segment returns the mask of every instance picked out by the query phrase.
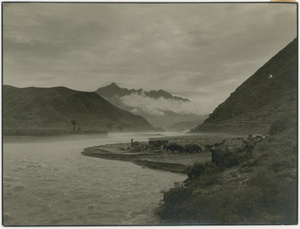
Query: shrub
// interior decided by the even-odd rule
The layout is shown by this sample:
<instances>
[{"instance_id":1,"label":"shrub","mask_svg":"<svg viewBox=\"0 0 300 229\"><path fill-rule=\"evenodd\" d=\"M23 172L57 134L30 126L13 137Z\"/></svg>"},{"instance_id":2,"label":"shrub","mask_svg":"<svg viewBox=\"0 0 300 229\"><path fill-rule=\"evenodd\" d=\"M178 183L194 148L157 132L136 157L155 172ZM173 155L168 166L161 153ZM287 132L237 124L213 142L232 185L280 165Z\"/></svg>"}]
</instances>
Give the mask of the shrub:
<instances>
[{"instance_id":1,"label":"shrub","mask_svg":"<svg viewBox=\"0 0 300 229\"><path fill-rule=\"evenodd\" d=\"M295 201L297 197L297 188L296 181L282 179L279 184L277 179L272 172L259 171L257 175L250 181L248 185L230 184L224 184L218 192L212 192L201 195L195 195L191 196L189 189L181 188L171 190L165 194L166 198L164 207L157 214L172 223L196 224L219 224L221 225L228 224L297 224L297 201ZM264 175L260 173L264 172Z\"/></svg>"},{"instance_id":2,"label":"shrub","mask_svg":"<svg viewBox=\"0 0 300 229\"><path fill-rule=\"evenodd\" d=\"M251 179L250 183L250 187L260 189L260 195L256 195L257 202L261 204L261 209L257 209L261 212L268 212L277 217L273 219L275 224L292 224L296 223L297 219L297 184L296 175L294 179L293 178L284 176L280 176L275 172L266 168L258 170L255 176Z\"/></svg>"},{"instance_id":3,"label":"shrub","mask_svg":"<svg viewBox=\"0 0 300 229\"><path fill-rule=\"evenodd\" d=\"M207 162L205 163L196 163L192 166L188 168L187 176L191 179L195 179L195 178L199 177L204 174L213 173L215 172L217 168L215 164L212 162Z\"/></svg>"},{"instance_id":4,"label":"shrub","mask_svg":"<svg viewBox=\"0 0 300 229\"><path fill-rule=\"evenodd\" d=\"M242 162L248 160L251 156L253 148L253 143L249 141L246 141L242 138L233 138L231 139L227 139L223 141L220 143L215 144L213 148L211 149L212 155L212 160L217 166L221 166L229 168L238 165Z\"/></svg>"},{"instance_id":5,"label":"shrub","mask_svg":"<svg viewBox=\"0 0 300 229\"><path fill-rule=\"evenodd\" d=\"M165 204L159 208L158 215L169 223L186 224L266 224L297 224L297 218L298 214L297 201L298 194L297 189L297 163L298 159L297 134L291 129L273 137L271 141L263 141L256 144L252 152L253 145L247 145L241 149L248 151L252 158L249 162L242 160L245 163L233 170L242 172L245 180L233 179L222 179L228 177L230 173L221 173L225 168L220 167L211 162L195 164L188 169L188 181L185 188L181 186L176 189L171 190L165 194ZM215 148L220 146L222 144L218 144ZM214 186L210 185L221 184ZM247 168L249 171L245 172Z\"/></svg>"}]
</instances>

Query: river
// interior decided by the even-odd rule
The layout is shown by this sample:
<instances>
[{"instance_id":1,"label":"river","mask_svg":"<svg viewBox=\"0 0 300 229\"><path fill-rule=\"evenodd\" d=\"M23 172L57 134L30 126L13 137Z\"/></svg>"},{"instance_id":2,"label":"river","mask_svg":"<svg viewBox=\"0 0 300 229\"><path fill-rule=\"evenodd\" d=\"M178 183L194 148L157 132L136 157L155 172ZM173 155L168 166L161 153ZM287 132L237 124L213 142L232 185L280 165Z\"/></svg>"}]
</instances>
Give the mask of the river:
<instances>
[{"instance_id":1,"label":"river","mask_svg":"<svg viewBox=\"0 0 300 229\"><path fill-rule=\"evenodd\" d=\"M78 135L47 137L4 137L3 150L3 225L15 225L29 226L38 225L142 225L150 225L159 223L152 212L158 206L163 196L162 191L173 187L175 182L182 182L187 176L168 172L158 171L140 167L130 162L114 161L84 156L80 154L84 148L91 146L115 143L129 143L131 138L137 141L147 141L149 137L157 137L157 133L114 133L107 135ZM159 133L164 136L177 135L173 133Z\"/></svg>"}]
</instances>

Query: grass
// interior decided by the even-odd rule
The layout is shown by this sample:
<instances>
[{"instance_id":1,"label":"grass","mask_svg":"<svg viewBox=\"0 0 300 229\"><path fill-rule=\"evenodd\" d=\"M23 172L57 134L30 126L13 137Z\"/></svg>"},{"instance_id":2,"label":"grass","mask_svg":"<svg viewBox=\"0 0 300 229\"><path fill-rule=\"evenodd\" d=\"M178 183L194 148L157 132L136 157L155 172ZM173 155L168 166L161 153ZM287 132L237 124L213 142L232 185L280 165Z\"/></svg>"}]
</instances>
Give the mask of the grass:
<instances>
[{"instance_id":1,"label":"grass","mask_svg":"<svg viewBox=\"0 0 300 229\"><path fill-rule=\"evenodd\" d=\"M286 128L284 127L269 139L258 143L254 146L252 157L247 161L239 165L232 168L218 168L211 163L200 164L196 164L190 168L187 181L184 186L172 189L164 194L169 198L164 199L164 204L157 209L157 214L161 219L162 223L190 225L189 224L244 225L250 224L269 225L281 225L279 224L292 225L297 224L298 209L297 170L298 154L297 135L296 128Z\"/></svg>"}]
</instances>

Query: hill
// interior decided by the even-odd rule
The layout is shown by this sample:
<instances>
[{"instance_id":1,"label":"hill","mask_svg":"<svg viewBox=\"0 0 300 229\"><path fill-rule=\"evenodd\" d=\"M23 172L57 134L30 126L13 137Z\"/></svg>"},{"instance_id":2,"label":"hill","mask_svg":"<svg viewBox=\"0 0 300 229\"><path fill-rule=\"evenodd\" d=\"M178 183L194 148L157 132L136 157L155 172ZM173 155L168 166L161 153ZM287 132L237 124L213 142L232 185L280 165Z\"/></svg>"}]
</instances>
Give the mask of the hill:
<instances>
[{"instance_id":1,"label":"hill","mask_svg":"<svg viewBox=\"0 0 300 229\"><path fill-rule=\"evenodd\" d=\"M134 89L120 88L116 83L112 83L104 87L102 87L95 91L95 92L103 97L111 103L116 106L120 108L141 116L145 117L151 124L157 127L162 127L168 129L174 124L179 122L188 121L199 121L202 117L198 115L198 111L196 106L188 99L173 95L163 90L157 90L145 91L142 89Z\"/></svg>"},{"instance_id":2,"label":"hill","mask_svg":"<svg viewBox=\"0 0 300 229\"><path fill-rule=\"evenodd\" d=\"M114 106L97 94L93 92L82 92L69 89L64 87L42 88L29 87L27 88L18 88L4 84L3 89L3 126L4 134L23 133L21 132L31 133L34 129L40 132L52 130L60 131L67 130L71 130L75 127L76 130L87 131L112 131L131 131L152 130L153 128L144 118L120 109Z\"/></svg>"},{"instance_id":3,"label":"hill","mask_svg":"<svg viewBox=\"0 0 300 229\"><path fill-rule=\"evenodd\" d=\"M298 40L296 39L279 52L257 71L233 92L226 101L219 105L204 123L196 127L192 132L210 131L213 132L217 131L241 133L252 133L256 132L264 133L268 131L272 123L284 118L288 119L297 117L298 75Z\"/></svg>"},{"instance_id":4,"label":"hill","mask_svg":"<svg viewBox=\"0 0 300 229\"><path fill-rule=\"evenodd\" d=\"M190 136L191 143L206 145L205 150L198 157L198 161L192 166L187 169L187 179L182 183L177 183L174 188L164 192L163 202L157 208L156 213L160 219L160 223L164 225L298 225L298 175L298 164L297 127L295 126L275 133L266 139L258 141L240 137L235 137L228 135L207 134L208 138L203 134ZM210 160L199 159L210 154ZM179 142L186 140L178 138ZM217 138L224 137L223 141Z\"/></svg>"},{"instance_id":5,"label":"hill","mask_svg":"<svg viewBox=\"0 0 300 229\"><path fill-rule=\"evenodd\" d=\"M227 132L223 141L216 140L213 144L203 139L204 134L195 135L196 143L204 145L204 154L210 153L210 161L200 161L187 169L187 180L164 193L163 203L159 206L156 212L163 224L214 225L298 225L298 146L297 109L298 82L297 78L298 70L298 47L297 38L271 59L239 87L230 96L224 103L220 104L204 123L195 128L192 132L208 131L213 132ZM244 135L251 133L270 133L260 138L255 138ZM209 136L217 136L221 133L214 134L209 132ZM232 133L238 135L233 138Z\"/></svg>"}]
</instances>

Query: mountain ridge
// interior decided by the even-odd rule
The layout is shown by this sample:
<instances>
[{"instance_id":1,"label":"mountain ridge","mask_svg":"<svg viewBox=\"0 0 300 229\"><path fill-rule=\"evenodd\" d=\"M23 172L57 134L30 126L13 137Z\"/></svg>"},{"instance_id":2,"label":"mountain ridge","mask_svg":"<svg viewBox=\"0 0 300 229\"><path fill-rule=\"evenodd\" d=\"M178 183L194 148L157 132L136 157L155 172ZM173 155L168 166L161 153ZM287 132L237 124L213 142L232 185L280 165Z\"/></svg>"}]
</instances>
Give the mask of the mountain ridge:
<instances>
[{"instance_id":1,"label":"mountain ridge","mask_svg":"<svg viewBox=\"0 0 300 229\"><path fill-rule=\"evenodd\" d=\"M296 38L274 56L243 83L222 103L216 108L202 124L191 130L191 132L212 131L219 131L230 132L234 131L246 133L250 131L265 132L269 130L271 123L279 119L284 116L297 116L297 112L298 78L297 80L298 72L298 39Z\"/></svg>"},{"instance_id":2,"label":"mountain ridge","mask_svg":"<svg viewBox=\"0 0 300 229\"><path fill-rule=\"evenodd\" d=\"M189 99L180 97L178 96L174 96L168 92L164 91L165 90L160 89L157 91L153 90L149 91L145 91L142 89L137 89L139 90L134 89L120 88L116 83L112 82L111 84L104 87L102 87L98 88L95 92L101 96L107 98L113 97L113 96L117 95L121 97L122 96L129 95L135 93L140 95L144 95L147 97L154 98L156 99L162 97L168 99L173 99L182 101L186 102L190 101Z\"/></svg>"},{"instance_id":3,"label":"mountain ridge","mask_svg":"<svg viewBox=\"0 0 300 229\"><path fill-rule=\"evenodd\" d=\"M172 95L172 94L161 89L157 91L153 90L147 91L142 90L144 89L133 89L121 88L114 82L109 85L102 87L95 91L97 93L106 99L114 105L120 108L131 112L135 114L140 115L146 118L153 126L157 127L161 127L165 129L170 129L173 124L180 122L190 121L194 121L199 120L199 124L203 119L203 115L198 115L198 110L196 105L191 102L188 98L184 98L177 96ZM190 129L189 124L185 128Z\"/></svg>"},{"instance_id":4,"label":"mountain ridge","mask_svg":"<svg viewBox=\"0 0 300 229\"><path fill-rule=\"evenodd\" d=\"M3 85L3 126L4 132L9 130L20 129L24 130L29 129L72 129L71 120L75 120L79 129L90 129L116 131L125 131L152 130L153 126L146 121L142 116L135 115L114 106L99 95L93 92L83 92L74 90L64 87L41 88L35 87L19 88L8 85Z\"/></svg>"}]
</instances>

